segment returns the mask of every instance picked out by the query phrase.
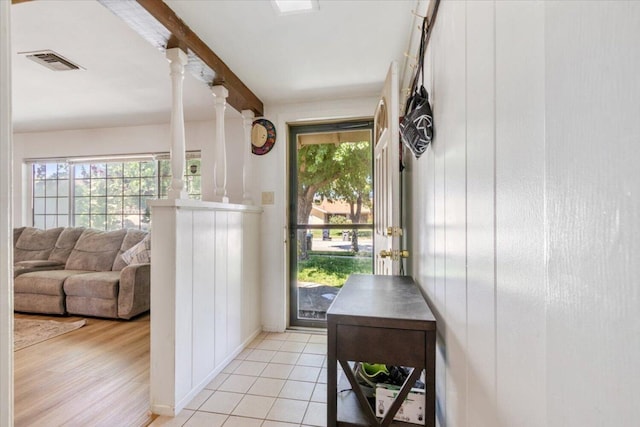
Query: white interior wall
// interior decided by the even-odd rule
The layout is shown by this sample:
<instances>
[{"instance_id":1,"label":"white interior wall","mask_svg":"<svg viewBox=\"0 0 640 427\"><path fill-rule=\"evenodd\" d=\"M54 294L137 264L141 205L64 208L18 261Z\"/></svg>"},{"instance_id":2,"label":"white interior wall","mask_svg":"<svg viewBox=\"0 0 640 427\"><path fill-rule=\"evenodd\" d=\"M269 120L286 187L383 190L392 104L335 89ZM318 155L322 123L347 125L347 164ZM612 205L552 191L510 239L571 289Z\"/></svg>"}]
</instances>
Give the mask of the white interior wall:
<instances>
[{"instance_id":1,"label":"white interior wall","mask_svg":"<svg viewBox=\"0 0 640 427\"><path fill-rule=\"evenodd\" d=\"M427 81L434 109L436 137L430 150L418 160L409 161L407 173L407 213L410 252L414 255L408 269L427 294L438 317L438 422L440 426L629 426L637 424L640 413L635 397L640 383L640 340L640 294L637 287L640 226L636 218L640 207L638 155L640 81L637 76L640 65L640 3L633 2L443 2L427 56Z\"/></svg>"},{"instance_id":2,"label":"white interior wall","mask_svg":"<svg viewBox=\"0 0 640 427\"><path fill-rule=\"evenodd\" d=\"M156 125L44 132L15 134L14 167L14 182L22 182L22 186L16 186L14 193L14 222L19 225L31 225L28 184L30 171L24 165L24 159L67 157L80 157L139 153L170 152L169 123ZM201 150L202 162L202 182L203 200L213 200L213 166L215 159L215 121L194 121L185 123L186 150ZM242 203L242 168L244 136L241 117L226 117L225 122L225 131L227 143L228 172L227 187L232 203Z\"/></svg>"}]
</instances>

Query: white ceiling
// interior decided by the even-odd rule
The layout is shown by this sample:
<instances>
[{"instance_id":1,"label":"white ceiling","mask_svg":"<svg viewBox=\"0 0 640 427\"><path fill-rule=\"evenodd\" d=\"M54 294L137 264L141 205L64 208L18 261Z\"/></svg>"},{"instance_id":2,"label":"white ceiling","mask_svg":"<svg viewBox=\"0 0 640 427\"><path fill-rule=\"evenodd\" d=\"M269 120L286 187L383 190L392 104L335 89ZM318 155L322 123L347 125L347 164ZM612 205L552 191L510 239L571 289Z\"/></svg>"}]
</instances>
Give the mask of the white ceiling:
<instances>
[{"instance_id":1,"label":"white ceiling","mask_svg":"<svg viewBox=\"0 0 640 427\"><path fill-rule=\"evenodd\" d=\"M394 59L403 64L414 19L411 11L417 8L418 0L319 0L319 12L283 16L277 14L268 0L164 0L176 13L230 68L266 105L292 102L370 96L380 92L390 61ZM13 58L13 119L15 132L22 132L167 123L170 117L171 95L168 64L163 54L141 38L122 21L94 0L41 0L12 5L11 9ZM214 117L213 98L207 85L186 73L184 92L185 115L187 120L201 120ZM16 53L50 48L86 69L82 71L53 72Z\"/></svg>"}]
</instances>

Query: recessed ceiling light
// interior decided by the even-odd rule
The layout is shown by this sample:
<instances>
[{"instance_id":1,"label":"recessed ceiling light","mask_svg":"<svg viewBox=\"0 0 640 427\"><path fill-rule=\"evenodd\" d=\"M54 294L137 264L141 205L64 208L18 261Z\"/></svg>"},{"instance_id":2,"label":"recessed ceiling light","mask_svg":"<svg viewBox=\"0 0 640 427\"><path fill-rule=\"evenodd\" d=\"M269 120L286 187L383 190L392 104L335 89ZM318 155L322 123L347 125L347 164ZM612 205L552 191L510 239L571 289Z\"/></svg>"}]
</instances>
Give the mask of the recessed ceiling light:
<instances>
[{"instance_id":1,"label":"recessed ceiling light","mask_svg":"<svg viewBox=\"0 0 640 427\"><path fill-rule=\"evenodd\" d=\"M282 15L300 13L311 12L319 9L319 5L318 0L271 0L274 7L277 12Z\"/></svg>"}]
</instances>

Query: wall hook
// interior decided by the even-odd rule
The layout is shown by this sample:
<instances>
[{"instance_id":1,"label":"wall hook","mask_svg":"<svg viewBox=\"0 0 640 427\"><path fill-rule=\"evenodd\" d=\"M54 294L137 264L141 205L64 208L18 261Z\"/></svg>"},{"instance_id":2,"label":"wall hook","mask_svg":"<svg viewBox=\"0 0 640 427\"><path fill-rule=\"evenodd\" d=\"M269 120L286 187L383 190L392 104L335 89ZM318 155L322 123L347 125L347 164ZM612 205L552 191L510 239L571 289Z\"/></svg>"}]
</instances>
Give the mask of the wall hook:
<instances>
[{"instance_id":1,"label":"wall hook","mask_svg":"<svg viewBox=\"0 0 640 427\"><path fill-rule=\"evenodd\" d=\"M423 19L426 19L426 17L419 14L414 10L411 10L411 13L416 16Z\"/></svg>"},{"instance_id":2,"label":"wall hook","mask_svg":"<svg viewBox=\"0 0 640 427\"><path fill-rule=\"evenodd\" d=\"M417 60L418 59L417 56L410 55L409 53L405 52L404 51L404 56L408 58L413 60Z\"/></svg>"}]
</instances>

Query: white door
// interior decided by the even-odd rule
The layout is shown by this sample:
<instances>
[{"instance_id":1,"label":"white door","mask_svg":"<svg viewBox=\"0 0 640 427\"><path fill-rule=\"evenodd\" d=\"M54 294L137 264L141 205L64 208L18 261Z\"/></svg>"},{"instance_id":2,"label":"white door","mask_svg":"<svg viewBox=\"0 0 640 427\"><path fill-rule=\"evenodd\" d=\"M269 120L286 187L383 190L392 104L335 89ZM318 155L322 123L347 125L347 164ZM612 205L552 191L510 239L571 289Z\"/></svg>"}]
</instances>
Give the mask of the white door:
<instances>
[{"instance_id":1,"label":"white door","mask_svg":"<svg viewBox=\"0 0 640 427\"><path fill-rule=\"evenodd\" d=\"M386 79L381 98L375 111L374 120L374 208L375 215L374 226L374 250L375 256L374 274L395 275L400 274L400 249L401 239L400 216L400 169L399 124L399 102L398 67L396 62L392 62Z\"/></svg>"}]
</instances>

